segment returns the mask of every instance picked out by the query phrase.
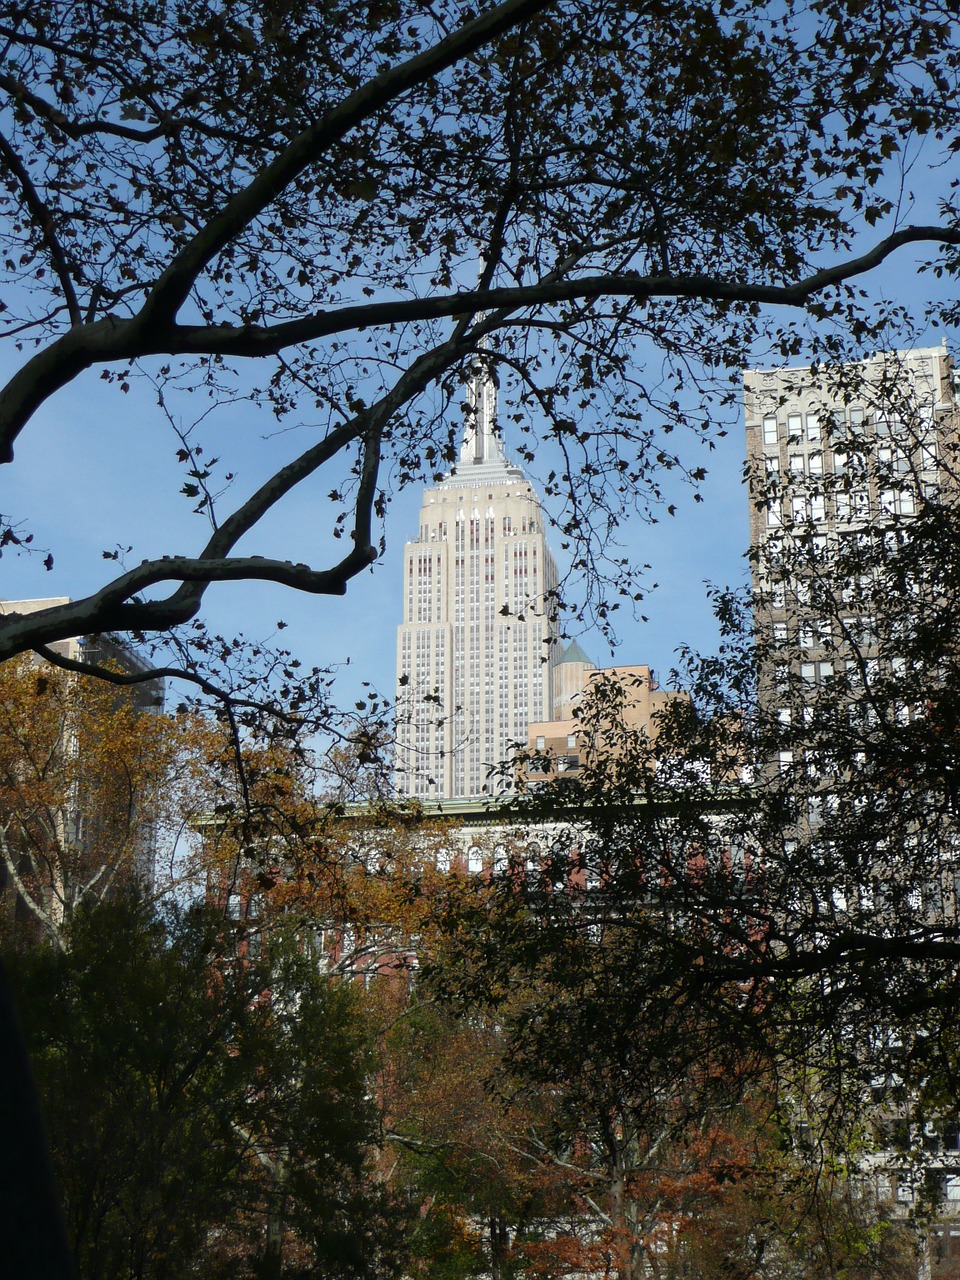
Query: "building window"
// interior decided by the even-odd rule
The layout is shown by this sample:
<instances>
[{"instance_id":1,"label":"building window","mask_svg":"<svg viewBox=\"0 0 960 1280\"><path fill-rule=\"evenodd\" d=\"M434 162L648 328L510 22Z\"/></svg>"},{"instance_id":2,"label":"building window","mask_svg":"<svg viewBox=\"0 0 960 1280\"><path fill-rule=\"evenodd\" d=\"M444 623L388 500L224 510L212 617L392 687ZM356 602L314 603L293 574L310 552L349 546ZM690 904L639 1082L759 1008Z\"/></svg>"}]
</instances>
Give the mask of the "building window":
<instances>
[{"instance_id":1,"label":"building window","mask_svg":"<svg viewBox=\"0 0 960 1280\"><path fill-rule=\"evenodd\" d=\"M808 413L806 416L806 430L807 440L811 442L816 442L820 440L821 436L821 431L819 417L816 413Z\"/></svg>"},{"instance_id":2,"label":"building window","mask_svg":"<svg viewBox=\"0 0 960 1280\"><path fill-rule=\"evenodd\" d=\"M776 416L765 416L763 419L763 443L766 445L776 445L778 442L778 424Z\"/></svg>"}]
</instances>

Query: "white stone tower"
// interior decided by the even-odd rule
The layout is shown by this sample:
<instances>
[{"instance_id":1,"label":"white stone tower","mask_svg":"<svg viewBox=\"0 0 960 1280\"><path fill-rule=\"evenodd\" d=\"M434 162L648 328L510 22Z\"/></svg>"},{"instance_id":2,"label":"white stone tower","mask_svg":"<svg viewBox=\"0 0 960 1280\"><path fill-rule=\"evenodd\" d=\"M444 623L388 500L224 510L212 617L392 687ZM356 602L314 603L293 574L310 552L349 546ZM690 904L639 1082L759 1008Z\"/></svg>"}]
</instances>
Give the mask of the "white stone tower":
<instances>
[{"instance_id":1,"label":"white stone tower","mask_svg":"<svg viewBox=\"0 0 960 1280\"><path fill-rule=\"evenodd\" d=\"M398 723L397 794L431 800L489 795L511 789L512 773L490 774L511 757L514 744L526 744L528 723L552 717L553 613L558 571L545 541L540 503L524 473L506 460L496 426L496 385L487 361L479 357L467 387L465 428L459 459L452 473L424 494L418 536L406 544L404 562L404 613L398 632Z\"/></svg>"}]
</instances>

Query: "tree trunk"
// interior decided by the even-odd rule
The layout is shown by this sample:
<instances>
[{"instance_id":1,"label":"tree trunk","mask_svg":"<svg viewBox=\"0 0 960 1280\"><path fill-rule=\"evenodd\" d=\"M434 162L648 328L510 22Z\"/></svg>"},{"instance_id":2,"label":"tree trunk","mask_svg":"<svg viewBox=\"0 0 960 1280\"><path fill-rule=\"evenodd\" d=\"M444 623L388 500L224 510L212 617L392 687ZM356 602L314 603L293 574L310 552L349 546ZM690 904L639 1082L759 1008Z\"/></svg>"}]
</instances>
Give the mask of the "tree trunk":
<instances>
[{"instance_id":1,"label":"tree trunk","mask_svg":"<svg viewBox=\"0 0 960 1280\"><path fill-rule=\"evenodd\" d=\"M271 1173L271 1191L267 1201L267 1210L263 1273L264 1280L278 1280L282 1273L284 1195L282 1189L284 1178L283 1160L279 1160Z\"/></svg>"},{"instance_id":2,"label":"tree trunk","mask_svg":"<svg viewBox=\"0 0 960 1280\"><path fill-rule=\"evenodd\" d=\"M494 1215L489 1219L490 1259L490 1270L491 1280L504 1280L505 1274L505 1266L510 1243L509 1228L506 1221L503 1217Z\"/></svg>"},{"instance_id":3,"label":"tree trunk","mask_svg":"<svg viewBox=\"0 0 960 1280\"><path fill-rule=\"evenodd\" d=\"M4 1274L22 1280L79 1280L54 1181L44 1123L5 967L0 963L0 1073L0 1203L3 1207L0 1231L0 1257Z\"/></svg>"}]
</instances>

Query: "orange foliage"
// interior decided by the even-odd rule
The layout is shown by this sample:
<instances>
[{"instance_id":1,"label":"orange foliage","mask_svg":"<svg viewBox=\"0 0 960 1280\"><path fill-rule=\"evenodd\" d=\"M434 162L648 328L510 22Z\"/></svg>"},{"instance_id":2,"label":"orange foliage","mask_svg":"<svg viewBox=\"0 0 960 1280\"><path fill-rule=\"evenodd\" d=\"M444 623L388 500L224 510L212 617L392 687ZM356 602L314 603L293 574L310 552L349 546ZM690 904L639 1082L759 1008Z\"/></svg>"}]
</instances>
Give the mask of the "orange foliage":
<instances>
[{"instance_id":1,"label":"orange foliage","mask_svg":"<svg viewBox=\"0 0 960 1280\"><path fill-rule=\"evenodd\" d=\"M120 879L134 875L151 882L158 845L174 842L199 774L191 771L198 729L187 717L172 718L146 703L143 691L123 690L94 679L70 675L22 657L0 666L0 860L8 914L28 923L28 931L63 945L64 927L81 904L103 898Z\"/></svg>"}]
</instances>

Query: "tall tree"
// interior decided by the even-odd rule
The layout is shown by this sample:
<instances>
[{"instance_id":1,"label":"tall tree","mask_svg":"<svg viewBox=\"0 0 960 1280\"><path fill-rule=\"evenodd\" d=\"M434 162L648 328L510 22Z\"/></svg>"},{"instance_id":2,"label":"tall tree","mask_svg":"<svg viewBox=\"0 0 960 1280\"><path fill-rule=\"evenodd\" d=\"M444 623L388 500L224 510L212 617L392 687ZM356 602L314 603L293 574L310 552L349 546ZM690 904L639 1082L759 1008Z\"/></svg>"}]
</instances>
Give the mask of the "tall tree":
<instances>
[{"instance_id":1,"label":"tall tree","mask_svg":"<svg viewBox=\"0 0 960 1280\"><path fill-rule=\"evenodd\" d=\"M51 1136L54 1163L64 1191L71 1242L83 1277L173 1277L198 1270L207 1275L390 1275L395 1259L393 1210L370 1176L368 1153L377 1133L377 1114L368 1090L372 1069L371 1044L355 987L323 979L310 959L274 940L272 959L211 968L222 948L222 920L196 912L159 914L136 897L125 896L79 913L71 925L69 950L38 949L15 956L11 965Z\"/></svg>"},{"instance_id":2,"label":"tall tree","mask_svg":"<svg viewBox=\"0 0 960 1280\"><path fill-rule=\"evenodd\" d=\"M28 932L63 946L71 916L87 902L103 900L123 881L137 880L147 889L154 881L157 857L175 850L190 811L201 805L204 788L201 775L217 733L190 716L170 716L130 690L116 690L108 683L55 670L22 657L0 667L0 858L8 916L28 923Z\"/></svg>"},{"instance_id":3,"label":"tall tree","mask_svg":"<svg viewBox=\"0 0 960 1280\"><path fill-rule=\"evenodd\" d=\"M524 1241L539 1238L564 1205L555 1174L529 1147L529 1133L543 1131L550 1109L550 1096L541 1090L534 1099L515 1097L497 1083L497 1070L502 1064L502 1038L498 1024L477 1005L463 1019L416 995L385 1036L383 1102L389 1126L386 1133L387 1149L394 1157L393 1180L418 1212L410 1235L408 1269L417 1276L434 1279L488 1275L494 1280L506 1280L524 1270Z\"/></svg>"},{"instance_id":4,"label":"tall tree","mask_svg":"<svg viewBox=\"0 0 960 1280\"><path fill-rule=\"evenodd\" d=\"M603 889L568 883L555 855L537 886L524 874L507 875L498 887L478 886L440 908L446 928L426 977L426 988L464 1019L463 1037L473 1037L485 1020L497 1049L475 1059L486 1077L479 1095L493 1111L481 1143L473 1142L473 1160L488 1159L527 1210L520 1231L514 1218L509 1259L525 1275L603 1274L629 1280L675 1277L811 1277L843 1270L851 1275L907 1277L912 1259L911 1236L856 1178L854 1150L868 1147L866 1109L842 1105L825 1070L817 1079L816 1059L807 1059L808 1078L780 1050L759 994L737 981L701 985L696 972L675 967L664 929L706 940L688 883L685 914L666 923L610 859ZM456 1125L432 1157L449 1178L441 1191L456 1205L457 1142L468 1142L469 1125ZM639 861L637 836L653 834L634 819L631 863ZM801 1129L817 1136L810 1151L795 1139ZM683 826L675 807L669 823L676 843ZM441 1126L443 1109L427 1103L427 1113ZM466 1084L454 1092L461 1105L471 1094ZM458 1203L476 1204L472 1188Z\"/></svg>"}]
</instances>

